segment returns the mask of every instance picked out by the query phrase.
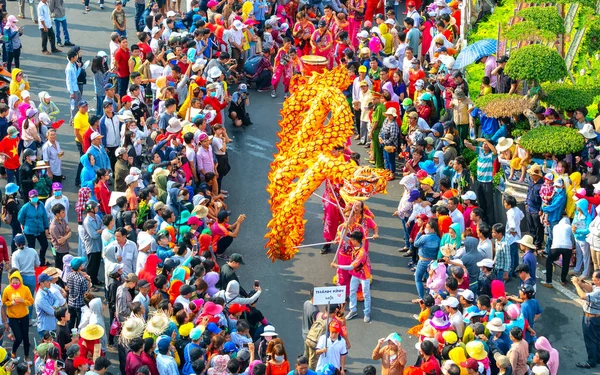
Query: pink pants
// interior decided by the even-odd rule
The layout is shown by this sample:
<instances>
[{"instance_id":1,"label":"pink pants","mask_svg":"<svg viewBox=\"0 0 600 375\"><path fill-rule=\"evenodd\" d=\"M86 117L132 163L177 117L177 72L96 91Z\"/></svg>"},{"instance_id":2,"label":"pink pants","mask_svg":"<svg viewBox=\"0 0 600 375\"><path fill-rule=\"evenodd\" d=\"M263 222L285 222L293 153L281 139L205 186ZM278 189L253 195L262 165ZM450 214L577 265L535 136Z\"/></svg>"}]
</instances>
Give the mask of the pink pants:
<instances>
[{"instance_id":1,"label":"pink pants","mask_svg":"<svg viewBox=\"0 0 600 375\"><path fill-rule=\"evenodd\" d=\"M291 79L289 73L285 71L285 67L281 65L278 65L274 72L273 77L271 83L273 87L273 90L276 90L280 80L283 78L284 93L288 93L289 91L289 87Z\"/></svg>"},{"instance_id":2,"label":"pink pants","mask_svg":"<svg viewBox=\"0 0 600 375\"><path fill-rule=\"evenodd\" d=\"M359 20L355 20L355 18L351 16L348 18L349 22L349 37L352 44L355 48L359 46L359 42L356 36L361 26L361 21Z\"/></svg>"}]
</instances>

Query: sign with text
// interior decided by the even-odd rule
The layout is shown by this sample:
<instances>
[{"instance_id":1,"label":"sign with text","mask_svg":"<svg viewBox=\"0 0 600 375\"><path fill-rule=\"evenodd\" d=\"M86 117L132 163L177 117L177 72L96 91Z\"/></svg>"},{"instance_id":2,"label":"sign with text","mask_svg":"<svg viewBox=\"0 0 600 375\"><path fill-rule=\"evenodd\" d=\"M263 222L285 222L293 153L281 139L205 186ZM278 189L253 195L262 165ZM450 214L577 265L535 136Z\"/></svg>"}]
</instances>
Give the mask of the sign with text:
<instances>
[{"instance_id":1,"label":"sign with text","mask_svg":"<svg viewBox=\"0 0 600 375\"><path fill-rule=\"evenodd\" d=\"M345 302L346 292L346 286L331 286L329 287L314 287L314 293L313 304L318 305L337 304Z\"/></svg>"}]
</instances>

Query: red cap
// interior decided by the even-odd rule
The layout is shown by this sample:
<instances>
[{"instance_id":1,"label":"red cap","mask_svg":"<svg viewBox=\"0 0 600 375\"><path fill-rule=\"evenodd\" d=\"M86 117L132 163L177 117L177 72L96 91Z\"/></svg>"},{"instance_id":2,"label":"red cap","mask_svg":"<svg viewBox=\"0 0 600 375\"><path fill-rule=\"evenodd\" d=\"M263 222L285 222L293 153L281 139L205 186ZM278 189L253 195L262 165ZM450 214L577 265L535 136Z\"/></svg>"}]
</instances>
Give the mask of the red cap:
<instances>
[{"instance_id":1,"label":"red cap","mask_svg":"<svg viewBox=\"0 0 600 375\"><path fill-rule=\"evenodd\" d=\"M426 214L421 214L417 216L417 218L423 220L425 222L426 222L430 219L429 218Z\"/></svg>"},{"instance_id":2,"label":"red cap","mask_svg":"<svg viewBox=\"0 0 600 375\"><path fill-rule=\"evenodd\" d=\"M85 358L81 356L74 358L73 363L73 364L76 369L81 366L87 364L88 364L88 360Z\"/></svg>"},{"instance_id":3,"label":"red cap","mask_svg":"<svg viewBox=\"0 0 600 375\"><path fill-rule=\"evenodd\" d=\"M407 4L408 7L415 7L415 2L413 1L408 1Z\"/></svg>"},{"instance_id":4,"label":"red cap","mask_svg":"<svg viewBox=\"0 0 600 375\"><path fill-rule=\"evenodd\" d=\"M121 98L121 102L124 103L132 102L132 98L128 95L126 95Z\"/></svg>"},{"instance_id":5,"label":"red cap","mask_svg":"<svg viewBox=\"0 0 600 375\"><path fill-rule=\"evenodd\" d=\"M438 367L432 362L435 360L431 360L423 363L422 362L421 369L425 374L436 374L438 370Z\"/></svg>"},{"instance_id":6,"label":"red cap","mask_svg":"<svg viewBox=\"0 0 600 375\"><path fill-rule=\"evenodd\" d=\"M340 333L342 330L342 328L340 324L337 320L333 320L329 325L329 328L330 332L335 332Z\"/></svg>"},{"instance_id":7,"label":"red cap","mask_svg":"<svg viewBox=\"0 0 600 375\"><path fill-rule=\"evenodd\" d=\"M249 311L249 309L247 306L239 304L232 304L229 308L229 312L232 314L241 313L239 312Z\"/></svg>"},{"instance_id":8,"label":"red cap","mask_svg":"<svg viewBox=\"0 0 600 375\"><path fill-rule=\"evenodd\" d=\"M202 224L199 218L195 216L190 216L187 222L187 223L189 226L194 225L201 226Z\"/></svg>"},{"instance_id":9,"label":"red cap","mask_svg":"<svg viewBox=\"0 0 600 375\"><path fill-rule=\"evenodd\" d=\"M416 175L417 179L420 180L425 178L428 177L427 171L426 173L424 170L419 170Z\"/></svg>"},{"instance_id":10,"label":"red cap","mask_svg":"<svg viewBox=\"0 0 600 375\"><path fill-rule=\"evenodd\" d=\"M476 371L478 370L479 366L477 360L473 359L475 358L470 358L466 360L468 361L462 362L461 361L460 366L466 369L470 369Z\"/></svg>"}]
</instances>

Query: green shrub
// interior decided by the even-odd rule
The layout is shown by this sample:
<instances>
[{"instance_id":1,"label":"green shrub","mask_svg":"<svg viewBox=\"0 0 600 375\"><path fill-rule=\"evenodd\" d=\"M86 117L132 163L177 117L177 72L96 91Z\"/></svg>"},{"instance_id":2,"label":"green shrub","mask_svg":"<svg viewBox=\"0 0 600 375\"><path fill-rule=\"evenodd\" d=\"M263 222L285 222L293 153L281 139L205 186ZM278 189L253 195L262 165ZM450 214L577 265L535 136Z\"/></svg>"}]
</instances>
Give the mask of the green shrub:
<instances>
[{"instance_id":1,"label":"green shrub","mask_svg":"<svg viewBox=\"0 0 600 375\"><path fill-rule=\"evenodd\" d=\"M471 163L473 159L477 159L477 155L475 151L473 151L466 147L463 147L462 152L461 150L461 155L465 160L467 164L470 164Z\"/></svg>"},{"instance_id":2,"label":"green shrub","mask_svg":"<svg viewBox=\"0 0 600 375\"><path fill-rule=\"evenodd\" d=\"M535 44L526 46L514 52L506 65L505 73L514 79L521 80L534 80L538 82L556 81L564 78L567 74L566 64L556 50L542 45Z\"/></svg>"},{"instance_id":3,"label":"green shrub","mask_svg":"<svg viewBox=\"0 0 600 375\"><path fill-rule=\"evenodd\" d=\"M594 9L595 9L596 3L595 1L591 0L582 0L578 1L566 0L555 0L550 2L552 4L563 4L567 5L571 3L578 2L582 5L589 8ZM550 3L549 2L544 0L528 0L527 3L542 5Z\"/></svg>"},{"instance_id":4,"label":"green shrub","mask_svg":"<svg viewBox=\"0 0 600 375\"><path fill-rule=\"evenodd\" d=\"M477 175L477 157L475 157L469 164L468 166L471 176L476 177Z\"/></svg>"},{"instance_id":5,"label":"green shrub","mask_svg":"<svg viewBox=\"0 0 600 375\"><path fill-rule=\"evenodd\" d=\"M556 39L557 36L558 35L548 30L540 29L534 22L530 21L524 21L515 24L502 33L507 40L516 42L525 41L533 41L548 42Z\"/></svg>"},{"instance_id":6,"label":"green shrub","mask_svg":"<svg viewBox=\"0 0 600 375\"><path fill-rule=\"evenodd\" d=\"M565 83L546 83L542 85L543 90L547 95L541 99L546 103L556 108L564 110L574 110L582 106L586 107L594 102L594 94L595 88L569 84Z\"/></svg>"},{"instance_id":7,"label":"green shrub","mask_svg":"<svg viewBox=\"0 0 600 375\"><path fill-rule=\"evenodd\" d=\"M569 128L562 126L541 126L527 132L521 137L520 144L522 147L534 154L538 154L549 153L555 155L565 155L582 151L585 141L583 137L576 129Z\"/></svg>"},{"instance_id":8,"label":"green shrub","mask_svg":"<svg viewBox=\"0 0 600 375\"><path fill-rule=\"evenodd\" d=\"M555 36L559 34L565 33L564 21L562 17L560 16L556 7L530 7L519 11L517 15L529 22L532 22L538 29L553 33Z\"/></svg>"}]
</instances>

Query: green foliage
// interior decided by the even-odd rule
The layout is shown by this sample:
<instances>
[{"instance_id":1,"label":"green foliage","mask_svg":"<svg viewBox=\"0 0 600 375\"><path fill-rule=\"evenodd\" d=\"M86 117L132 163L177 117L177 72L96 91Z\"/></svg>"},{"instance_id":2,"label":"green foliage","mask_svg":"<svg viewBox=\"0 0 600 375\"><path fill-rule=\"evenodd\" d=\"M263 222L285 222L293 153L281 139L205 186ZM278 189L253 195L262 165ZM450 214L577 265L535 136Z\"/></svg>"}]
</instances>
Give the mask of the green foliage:
<instances>
[{"instance_id":1,"label":"green foliage","mask_svg":"<svg viewBox=\"0 0 600 375\"><path fill-rule=\"evenodd\" d=\"M563 4L567 5L571 3L578 2L582 5L589 8L594 9L595 9L595 1L591 0L582 0L578 1L566 0L555 0L550 2L552 4ZM548 1L540 0L528 0L527 3L535 4L540 5L548 4L549 2Z\"/></svg>"},{"instance_id":2,"label":"green foliage","mask_svg":"<svg viewBox=\"0 0 600 375\"><path fill-rule=\"evenodd\" d=\"M538 154L549 153L553 155L565 155L582 151L585 141L583 137L576 129L569 128L562 126L541 126L527 132L521 137L520 144L522 147L534 154Z\"/></svg>"},{"instance_id":3,"label":"green foliage","mask_svg":"<svg viewBox=\"0 0 600 375\"><path fill-rule=\"evenodd\" d=\"M546 83L542 85L543 91L547 94L542 99L544 102L553 107L564 110L574 110L579 107L591 105L594 99L596 87L585 87L578 85L573 85L565 83Z\"/></svg>"},{"instance_id":4,"label":"green foliage","mask_svg":"<svg viewBox=\"0 0 600 375\"><path fill-rule=\"evenodd\" d=\"M475 157L469 164L468 166L471 176L477 176L477 157Z\"/></svg>"},{"instance_id":5,"label":"green foliage","mask_svg":"<svg viewBox=\"0 0 600 375\"><path fill-rule=\"evenodd\" d=\"M519 95L513 94L489 94L475 99L475 105L479 108L489 117L497 118L504 117L509 117L515 115L519 115L531 107L531 103L526 99Z\"/></svg>"},{"instance_id":6,"label":"green foliage","mask_svg":"<svg viewBox=\"0 0 600 375\"><path fill-rule=\"evenodd\" d=\"M501 179L505 178L504 172L503 168L500 168L496 174L494 174L492 182L494 187L498 187L500 184Z\"/></svg>"},{"instance_id":7,"label":"green foliage","mask_svg":"<svg viewBox=\"0 0 600 375\"><path fill-rule=\"evenodd\" d=\"M511 134L514 139L521 137L526 133L526 130L520 129L515 129L511 131Z\"/></svg>"},{"instance_id":8,"label":"green foliage","mask_svg":"<svg viewBox=\"0 0 600 375\"><path fill-rule=\"evenodd\" d=\"M517 130L523 130L525 131L530 129L530 125L529 121L525 120L519 120L521 121L517 121L514 125L514 129Z\"/></svg>"},{"instance_id":9,"label":"green foliage","mask_svg":"<svg viewBox=\"0 0 600 375\"><path fill-rule=\"evenodd\" d=\"M556 50L542 45L535 44L526 46L515 51L507 63L505 68L506 74L515 79L520 80L534 80L539 82L556 81L564 78L567 74L566 64Z\"/></svg>"},{"instance_id":10,"label":"green foliage","mask_svg":"<svg viewBox=\"0 0 600 375\"><path fill-rule=\"evenodd\" d=\"M523 21L513 25L507 30L502 34L507 40L516 42L525 41L533 41L548 42L556 39L557 36L558 35L548 30L544 30L539 28L534 22L530 21Z\"/></svg>"},{"instance_id":11,"label":"green foliage","mask_svg":"<svg viewBox=\"0 0 600 375\"><path fill-rule=\"evenodd\" d=\"M463 147L462 152L461 150L461 155L465 160L467 164L469 164L473 161L472 160L477 158L477 155L475 151L473 151L466 147Z\"/></svg>"},{"instance_id":12,"label":"green foliage","mask_svg":"<svg viewBox=\"0 0 600 375\"><path fill-rule=\"evenodd\" d=\"M505 29L509 21L513 16L516 5L514 0L502 0L499 1L492 14L486 16L481 20L475 24L468 34L467 37L469 44L475 43L477 41L485 39L498 39L498 25ZM480 66L483 64L474 64Z\"/></svg>"},{"instance_id":13,"label":"green foliage","mask_svg":"<svg viewBox=\"0 0 600 375\"><path fill-rule=\"evenodd\" d=\"M548 31L555 35L561 34L565 32L564 21L562 17L560 16L556 7L530 7L519 11L517 15L529 22L531 22L540 30Z\"/></svg>"},{"instance_id":14,"label":"green foliage","mask_svg":"<svg viewBox=\"0 0 600 375\"><path fill-rule=\"evenodd\" d=\"M581 47L581 51L586 53L588 55L594 55L600 51L600 24L595 16L591 21L592 22L586 24L587 28Z\"/></svg>"}]
</instances>

